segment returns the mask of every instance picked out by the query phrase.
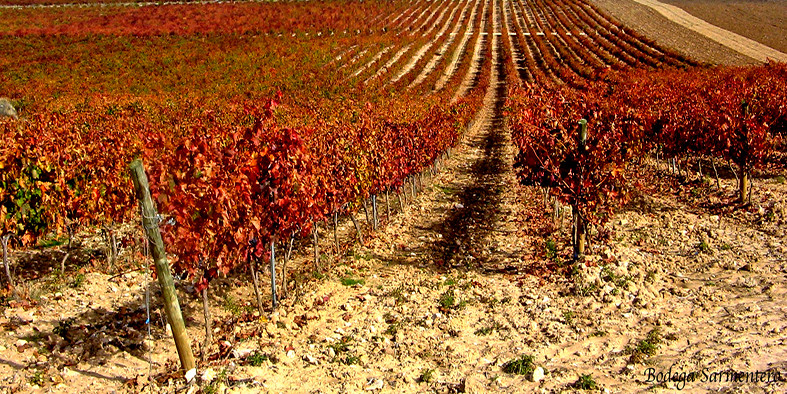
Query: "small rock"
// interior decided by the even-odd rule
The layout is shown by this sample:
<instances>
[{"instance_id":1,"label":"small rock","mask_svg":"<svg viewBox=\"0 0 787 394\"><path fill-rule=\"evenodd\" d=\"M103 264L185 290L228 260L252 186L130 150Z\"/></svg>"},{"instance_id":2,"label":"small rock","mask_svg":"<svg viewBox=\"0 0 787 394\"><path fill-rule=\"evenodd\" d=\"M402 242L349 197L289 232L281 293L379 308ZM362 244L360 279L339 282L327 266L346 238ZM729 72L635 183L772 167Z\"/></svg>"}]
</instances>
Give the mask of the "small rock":
<instances>
[{"instance_id":1,"label":"small rock","mask_svg":"<svg viewBox=\"0 0 787 394\"><path fill-rule=\"evenodd\" d=\"M463 209L464 207L464 205L460 203L456 203L454 206L455 209Z\"/></svg>"},{"instance_id":2,"label":"small rock","mask_svg":"<svg viewBox=\"0 0 787 394\"><path fill-rule=\"evenodd\" d=\"M295 357L295 353L294 350L289 350L286 354L286 355L289 359L293 359Z\"/></svg>"},{"instance_id":3,"label":"small rock","mask_svg":"<svg viewBox=\"0 0 787 394\"><path fill-rule=\"evenodd\" d=\"M64 367L62 371L62 376L65 377L76 377L80 375L80 373L72 370L67 367Z\"/></svg>"},{"instance_id":4,"label":"small rock","mask_svg":"<svg viewBox=\"0 0 787 394\"><path fill-rule=\"evenodd\" d=\"M216 377L217 374L213 368L207 367L201 376L201 381L204 383L209 383L213 381Z\"/></svg>"},{"instance_id":5,"label":"small rock","mask_svg":"<svg viewBox=\"0 0 787 394\"><path fill-rule=\"evenodd\" d=\"M232 353L234 357L240 359L248 357L250 355L254 352L254 349L246 348L240 348L236 349L233 349Z\"/></svg>"},{"instance_id":6,"label":"small rock","mask_svg":"<svg viewBox=\"0 0 787 394\"><path fill-rule=\"evenodd\" d=\"M381 379L376 378L372 378L368 380L367 385L364 389L364 390L368 391L381 390L384 386L384 381Z\"/></svg>"},{"instance_id":7,"label":"small rock","mask_svg":"<svg viewBox=\"0 0 787 394\"><path fill-rule=\"evenodd\" d=\"M14 119L18 119L18 115L17 112L11 103L7 98L0 98L0 117L10 117Z\"/></svg>"},{"instance_id":8,"label":"small rock","mask_svg":"<svg viewBox=\"0 0 787 394\"><path fill-rule=\"evenodd\" d=\"M530 375L530 380L533 382L539 382L544 379L545 373L543 368L539 366L535 368L531 376Z\"/></svg>"},{"instance_id":9,"label":"small rock","mask_svg":"<svg viewBox=\"0 0 787 394\"><path fill-rule=\"evenodd\" d=\"M35 322L35 310L26 311L22 310L12 314L10 317L13 320L17 320L23 325L33 323Z\"/></svg>"},{"instance_id":10,"label":"small rock","mask_svg":"<svg viewBox=\"0 0 787 394\"><path fill-rule=\"evenodd\" d=\"M307 354L303 356L303 360L309 363L314 365L318 364L318 360L314 357L308 354Z\"/></svg>"},{"instance_id":11,"label":"small rock","mask_svg":"<svg viewBox=\"0 0 787 394\"><path fill-rule=\"evenodd\" d=\"M196 376L197 372L196 368L193 368L186 372L185 377L186 381L188 382L192 382Z\"/></svg>"}]
</instances>

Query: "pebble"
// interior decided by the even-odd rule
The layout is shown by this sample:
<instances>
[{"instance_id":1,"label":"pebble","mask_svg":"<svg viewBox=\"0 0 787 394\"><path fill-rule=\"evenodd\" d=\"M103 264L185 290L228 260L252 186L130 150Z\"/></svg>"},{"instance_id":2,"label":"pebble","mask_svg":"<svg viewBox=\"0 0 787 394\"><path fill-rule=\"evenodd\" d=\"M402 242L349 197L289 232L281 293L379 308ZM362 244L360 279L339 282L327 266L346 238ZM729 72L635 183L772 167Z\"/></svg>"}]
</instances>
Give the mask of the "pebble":
<instances>
[{"instance_id":1,"label":"pebble","mask_svg":"<svg viewBox=\"0 0 787 394\"><path fill-rule=\"evenodd\" d=\"M217 375L214 369L210 367L207 367L201 376L201 381L204 383L209 383L213 381Z\"/></svg>"},{"instance_id":2,"label":"pebble","mask_svg":"<svg viewBox=\"0 0 787 394\"><path fill-rule=\"evenodd\" d=\"M381 379L376 378L372 378L368 380L367 385L364 389L364 390L368 391L381 390L384 386L384 381Z\"/></svg>"},{"instance_id":3,"label":"pebble","mask_svg":"<svg viewBox=\"0 0 787 394\"><path fill-rule=\"evenodd\" d=\"M539 382L544 379L545 373L543 368L539 366L535 368L530 378L532 379L529 379L533 382Z\"/></svg>"},{"instance_id":4,"label":"pebble","mask_svg":"<svg viewBox=\"0 0 787 394\"><path fill-rule=\"evenodd\" d=\"M240 348L238 349L233 349L232 353L235 358L241 359L245 358L253 353L254 350L249 348Z\"/></svg>"},{"instance_id":5,"label":"pebble","mask_svg":"<svg viewBox=\"0 0 787 394\"><path fill-rule=\"evenodd\" d=\"M316 365L318 364L318 360L314 357L308 354L307 354L303 356L304 361L305 361L311 364Z\"/></svg>"}]
</instances>

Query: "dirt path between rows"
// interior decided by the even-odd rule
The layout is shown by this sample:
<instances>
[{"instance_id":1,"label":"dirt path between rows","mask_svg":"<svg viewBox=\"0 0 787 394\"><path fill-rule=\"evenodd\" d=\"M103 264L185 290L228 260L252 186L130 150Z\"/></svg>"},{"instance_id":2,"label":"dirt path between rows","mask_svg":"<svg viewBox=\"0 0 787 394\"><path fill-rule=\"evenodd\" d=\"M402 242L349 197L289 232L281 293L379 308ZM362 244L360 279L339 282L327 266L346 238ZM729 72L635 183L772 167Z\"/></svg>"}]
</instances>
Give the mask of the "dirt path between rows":
<instances>
[{"instance_id":1,"label":"dirt path between rows","mask_svg":"<svg viewBox=\"0 0 787 394\"><path fill-rule=\"evenodd\" d=\"M690 14L682 9L672 5L663 3L656 0L632 0L638 3L645 5L657 11L670 20L707 37L738 52L761 62L767 62L769 59L782 62L787 61L787 54L781 52L748 38L711 24Z\"/></svg>"}]
</instances>

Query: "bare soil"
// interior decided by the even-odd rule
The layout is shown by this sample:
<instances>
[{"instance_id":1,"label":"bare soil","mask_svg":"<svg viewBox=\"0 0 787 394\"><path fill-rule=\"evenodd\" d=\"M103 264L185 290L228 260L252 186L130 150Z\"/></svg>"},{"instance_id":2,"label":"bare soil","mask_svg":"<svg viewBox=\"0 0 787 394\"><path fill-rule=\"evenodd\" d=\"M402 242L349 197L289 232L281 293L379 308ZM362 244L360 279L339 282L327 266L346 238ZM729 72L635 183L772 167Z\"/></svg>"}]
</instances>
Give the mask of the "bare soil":
<instances>
[{"instance_id":1,"label":"bare soil","mask_svg":"<svg viewBox=\"0 0 787 394\"><path fill-rule=\"evenodd\" d=\"M786 392L785 382L731 382L728 371L787 375L787 234L787 186L777 172L755 178L753 205L745 207L734 205L735 177L721 164L719 186L704 183L694 167L687 181L670 176L662 164L646 158L641 176L651 186L612 219L607 243L594 234L590 256L582 263L571 262L568 217L555 214L539 189L517 185L512 166L513 149L505 127L502 104L505 88L494 75L484 110L436 175L426 177L422 191L399 210L398 196L391 195L391 216L381 198L382 228L373 234L366 225L365 245L352 245L334 257L326 227L320 227L322 270L313 268L309 241L297 246L288 294L276 311L267 308L261 315L253 304L254 294L247 275L217 279L211 286L210 304L214 323L214 343L205 349L201 301L186 282L177 284L189 334L201 363L195 385L186 386L161 308L160 295L133 246L124 246L120 265L109 269L103 261L101 240L81 235L77 253L68 260L65 276L53 273L64 253L62 245L11 254L25 302L7 300L0 305L0 392L326 392L547 392L578 391L581 380L609 392L671 391ZM610 9L636 16L634 26L663 43L681 44L694 57L726 65L747 60L659 20L631 3L594 0ZM534 367L543 367L544 379L505 372L509 361L530 356ZM694 382L660 382L648 378L666 372L696 374ZM339 233L346 242L354 232L351 222L344 220ZM147 311L145 289L150 288L150 315ZM123 234L136 234L132 225Z\"/></svg>"},{"instance_id":2,"label":"bare soil","mask_svg":"<svg viewBox=\"0 0 787 394\"><path fill-rule=\"evenodd\" d=\"M757 41L787 54L787 50L787 2L777 0L662 0L663 2L677 6L697 17L715 25Z\"/></svg>"},{"instance_id":3,"label":"bare soil","mask_svg":"<svg viewBox=\"0 0 787 394\"><path fill-rule=\"evenodd\" d=\"M727 65L741 65L754 64L758 62L723 45L669 20L650 7L628 0L589 0L594 4L611 16L657 42L658 44L677 51L682 54L704 63Z\"/></svg>"}]
</instances>

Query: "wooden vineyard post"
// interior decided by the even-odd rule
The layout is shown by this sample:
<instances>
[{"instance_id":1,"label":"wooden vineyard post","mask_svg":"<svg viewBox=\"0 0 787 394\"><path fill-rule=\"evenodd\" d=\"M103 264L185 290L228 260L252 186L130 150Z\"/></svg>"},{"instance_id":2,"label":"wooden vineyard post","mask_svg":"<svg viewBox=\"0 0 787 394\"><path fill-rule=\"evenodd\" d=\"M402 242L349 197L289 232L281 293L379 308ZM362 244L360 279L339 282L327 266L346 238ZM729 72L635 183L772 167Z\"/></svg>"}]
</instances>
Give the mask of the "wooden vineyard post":
<instances>
[{"instance_id":1,"label":"wooden vineyard post","mask_svg":"<svg viewBox=\"0 0 787 394\"><path fill-rule=\"evenodd\" d=\"M585 223L579 211L578 203L575 203L573 209L575 221L574 226L575 235L574 240L574 258L584 255L585 251L586 239ZM578 151L581 153L585 152L588 133L587 128L587 121L582 118L579 122ZM580 181L582 175L578 173L577 175Z\"/></svg>"},{"instance_id":2,"label":"wooden vineyard post","mask_svg":"<svg viewBox=\"0 0 787 394\"><path fill-rule=\"evenodd\" d=\"M741 203L744 204L750 202L750 190L751 186L750 183L749 172L743 164L739 166L740 177L739 186L739 198Z\"/></svg>"},{"instance_id":3,"label":"wooden vineyard post","mask_svg":"<svg viewBox=\"0 0 787 394\"><path fill-rule=\"evenodd\" d=\"M249 265L252 277L252 281L257 301L258 310L261 317L264 316L264 312L261 293L260 294L259 273L257 267L257 259L253 257L250 251L247 258L248 265Z\"/></svg>"},{"instance_id":4,"label":"wooden vineyard post","mask_svg":"<svg viewBox=\"0 0 787 394\"><path fill-rule=\"evenodd\" d=\"M333 217L333 227L334 243L336 255L337 260L338 258L340 249L338 237L338 210L334 212Z\"/></svg>"},{"instance_id":5,"label":"wooden vineyard post","mask_svg":"<svg viewBox=\"0 0 787 394\"><path fill-rule=\"evenodd\" d=\"M4 268L7 281L9 286L12 290L13 297L18 300L19 298L15 288L15 284L12 276L10 270L8 258L8 244L12 234L6 234L1 237L2 243L2 255Z\"/></svg>"},{"instance_id":6,"label":"wooden vineyard post","mask_svg":"<svg viewBox=\"0 0 787 394\"><path fill-rule=\"evenodd\" d=\"M373 230L377 231L378 227L378 217L377 204L376 195L372 195L371 200L372 198L372 210Z\"/></svg>"},{"instance_id":7,"label":"wooden vineyard post","mask_svg":"<svg viewBox=\"0 0 787 394\"><path fill-rule=\"evenodd\" d=\"M170 324L181 364L188 377L196 367L194 358L185 326L174 284L165 253L164 243L158 226L158 215L150 194L148 179L141 160L136 158L130 165L131 176L133 180L136 194L142 209L142 221L144 230L149 241L154 262L157 276L164 300L164 307L166 315Z\"/></svg>"},{"instance_id":8,"label":"wooden vineyard post","mask_svg":"<svg viewBox=\"0 0 787 394\"><path fill-rule=\"evenodd\" d=\"M389 220L390 220L390 206L389 191L387 188L385 191L386 215L386 219Z\"/></svg>"},{"instance_id":9,"label":"wooden vineyard post","mask_svg":"<svg viewBox=\"0 0 787 394\"><path fill-rule=\"evenodd\" d=\"M750 172L748 166L749 162L745 158L739 163L740 179L738 183L739 189L739 197L742 204L750 203L751 196L750 195ZM747 117L749 113L749 105L745 100L741 107L742 117ZM744 132L745 141L744 146L749 148L748 132Z\"/></svg>"},{"instance_id":10,"label":"wooden vineyard post","mask_svg":"<svg viewBox=\"0 0 787 394\"><path fill-rule=\"evenodd\" d=\"M275 262L275 242L271 240L270 247L270 261L271 279L272 301L272 305L274 309L277 307L276 281Z\"/></svg>"},{"instance_id":11,"label":"wooden vineyard post","mask_svg":"<svg viewBox=\"0 0 787 394\"><path fill-rule=\"evenodd\" d=\"M313 247L314 261L315 269L319 270L320 269L319 264L319 257L318 234L318 223L316 220L313 225L312 233L313 237Z\"/></svg>"}]
</instances>

